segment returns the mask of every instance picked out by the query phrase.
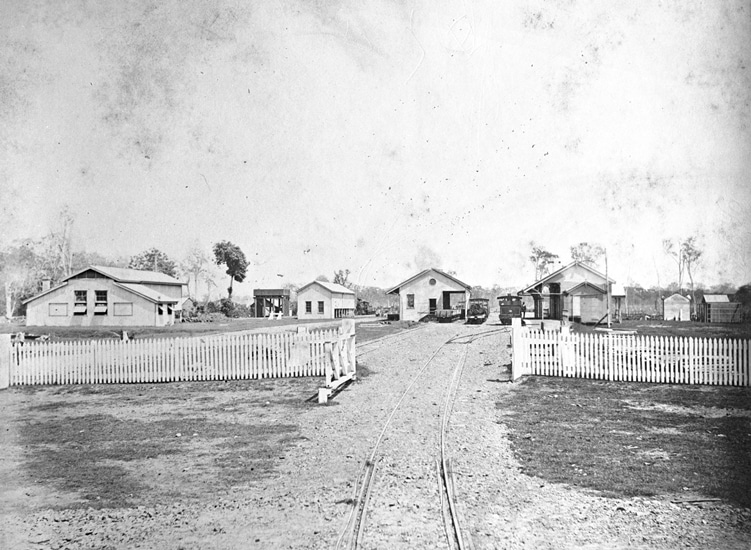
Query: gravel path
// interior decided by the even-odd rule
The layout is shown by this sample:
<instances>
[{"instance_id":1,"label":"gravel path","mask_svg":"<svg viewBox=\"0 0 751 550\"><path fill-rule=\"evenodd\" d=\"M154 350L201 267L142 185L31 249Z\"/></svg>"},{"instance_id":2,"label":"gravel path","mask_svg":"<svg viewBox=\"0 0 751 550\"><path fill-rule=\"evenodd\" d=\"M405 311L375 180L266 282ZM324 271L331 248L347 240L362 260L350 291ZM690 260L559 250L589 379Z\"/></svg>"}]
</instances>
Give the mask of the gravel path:
<instances>
[{"instance_id":1,"label":"gravel path","mask_svg":"<svg viewBox=\"0 0 751 550\"><path fill-rule=\"evenodd\" d=\"M360 359L361 378L325 405L296 410L278 421L298 423L303 436L280 457L273 476L216 495L209 501L198 504L176 499L156 506L97 510L28 510L2 514L0 548L158 548L162 550L271 548L334 549L349 519L356 482L388 415L417 371L440 344L456 334L479 336L497 326L432 325L392 340ZM506 382L506 366L510 361L509 337L498 332L480 337L469 345L467 361L451 418L447 444L454 466L461 514L477 549L576 548L751 548L751 512L716 503L699 506L670 504L669 500L611 499L524 475L513 454L503 420L503 398L515 386ZM366 533L366 548L446 549L438 492L437 469L438 433L444 398L453 369L466 346L454 344L445 347L407 398L383 441Z\"/></svg>"}]
</instances>

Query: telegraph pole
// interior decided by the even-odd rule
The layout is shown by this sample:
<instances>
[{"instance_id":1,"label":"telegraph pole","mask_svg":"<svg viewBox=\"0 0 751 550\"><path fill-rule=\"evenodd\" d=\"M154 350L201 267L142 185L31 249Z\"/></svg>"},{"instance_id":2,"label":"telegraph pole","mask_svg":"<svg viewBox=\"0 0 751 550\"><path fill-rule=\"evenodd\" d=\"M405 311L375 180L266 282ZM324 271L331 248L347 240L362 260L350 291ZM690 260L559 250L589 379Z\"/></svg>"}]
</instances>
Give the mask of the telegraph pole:
<instances>
[{"instance_id":1,"label":"telegraph pole","mask_svg":"<svg viewBox=\"0 0 751 550\"><path fill-rule=\"evenodd\" d=\"M608 275L608 266L607 249L605 249L605 263L606 287L607 305L606 303L607 311L607 324L608 328L611 328L611 320L610 313L611 303L610 305L611 300L610 296L611 294L610 287L610 283Z\"/></svg>"}]
</instances>

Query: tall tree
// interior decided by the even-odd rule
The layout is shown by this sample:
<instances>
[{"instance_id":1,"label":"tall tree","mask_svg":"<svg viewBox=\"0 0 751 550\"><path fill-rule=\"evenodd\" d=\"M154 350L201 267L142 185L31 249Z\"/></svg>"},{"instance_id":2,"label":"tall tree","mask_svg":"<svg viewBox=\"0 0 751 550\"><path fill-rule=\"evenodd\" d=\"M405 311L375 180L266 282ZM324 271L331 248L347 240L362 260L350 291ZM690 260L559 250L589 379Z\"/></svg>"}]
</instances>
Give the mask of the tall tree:
<instances>
[{"instance_id":1,"label":"tall tree","mask_svg":"<svg viewBox=\"0 0 751 550\"><path fill-rule=\"evenodd\" d=\"M334 273L333 283L339 284L349 288L350 284L348 282L348 277L350 273L350 269L342 270L340 269Z\"/></svg>"},{"instance_id":2,"label":"tall tree","mask_svg":"<svg viewBox=\"0 0 751 550\"><path fill-rule=\"evenodd\" d=\"M210 259L203 249L198 243L194 243L181 263L180 268L183 274L188 277L188 289L192 280L193 286L193 290L192 297L197 299L198 295L198 288L199 280L206 276Z\"/></svg>"},{"instance_id":3,"label":"tall tree","mask_svg":"<svg viewBox=\"0 0 751 550\"><path fill-rule=\"evenodd\" d=\"M533 264L535 268L535 282L549 273L549 267L554 264L556 259L558 259L558 255L552 253L547 250L533 241L532 240L529 244L531 252L529 259Z\"/></svg>"},{"instance_id":4,"label":"tall tree","mask_svg":"<svg viewBox=\"0 0 751 550\"><path fill-rule=\"evenodd\" d=\"M153 271L164 273L172 277L177 277L177 268L176 263L172 260L163 252L155 248L151 248L131 258L127 267L134 269Z\"/></svg>"},{"instance_id":5,"label":"tall tree","mask_svg":"<svg viewBox=\"0 0 751 550\"><path fill-rule=\"evenodd\" d=\"M42 267L44 263L36 251L38 243L30 240L26 240L17 245L8 247L0 252L0 278L2 282L5 300L4 307L6 318L23 313L21 306L21 302L39 292L39 282L45 273Z\"/></svg>"},{"instance_id":6,"label":"tall tree","mask_svg":"<svg viewBox=\"0 0 751 550\"><path fill-rule=\"evenodd\" d=\"M245 279L247 271L248 263L244 253L238 246L228 241L222 241L215 244L213 248L216 265L224 265L227 267L226 272L230 277L230 285L227 290L229 299L231 299L233 288L233 281L241 282Z\"/></svg>"},{"instance_id":7,"label":"tall tree","mask_svg":"<svg viewBox=\"0 0 751 550\"><path fill-rule=\"evenodd\" d=\"M697 236L691 236L681 244L681 253L687 274L688 274L691 287L693 314L696 315L696 300L694 278L695 271L700 261L703 251L699 246Z\"/></svg>"},{"instance_id":8,"label":"tall tree","mask_svg":"<svg viewBox=\"0 0 751 550\"><path fill-rule=\"evenodd\" d=\"M605 249L597 244L591 244L586 242L582 242L577 245L570 247L570 251L572 260L594 267L598 265L599 259L605 254Z\"/></svg>"},{"instance_id":9,"label":"tall tree","mask_svg":"<svg viewBox=\"0 0 751 550\"><path fill-rule=\"evenodd\" d=\"M683 277L685 269L685 259L682 248L682 243L680 239L663 239L663 249L666 255L673 259L676 263L678 271L678 288L679 290L683 288Z\"/></svg>"}]
</instances>

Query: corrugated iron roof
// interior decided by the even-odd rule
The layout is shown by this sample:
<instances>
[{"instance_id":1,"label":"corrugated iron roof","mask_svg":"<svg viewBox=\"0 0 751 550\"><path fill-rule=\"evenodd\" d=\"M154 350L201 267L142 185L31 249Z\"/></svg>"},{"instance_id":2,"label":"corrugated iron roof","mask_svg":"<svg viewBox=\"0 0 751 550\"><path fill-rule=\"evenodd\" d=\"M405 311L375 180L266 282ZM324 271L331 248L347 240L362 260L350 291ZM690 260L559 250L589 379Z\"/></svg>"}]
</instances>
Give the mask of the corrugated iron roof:
<instances>
[{"instance_id":1,"label":"corrugated iron roof","mask_svg":"<svg viewBox=\"0 0 751 550\"><path fill-rule=\"evenodd\" d=\"M101 274L118 282L127 283L145 283L160 284L185 285L186 283L163 273L154 271L132 269L106 266L91 265L86 268L79 271L62 280L68 280L82 273L91 269Z\"/></svg>"},{"instance_id":2,"label":"corrugated iron roof","mask_svg":"<svg viewBox=\"0 0 751 550\"><path fill-rule=\"evenodd\" d=\"M728 295L724 294L706 294L702 297L705 303L729 303L730 301Z\"/></svg>"},{"instance_id":3,"label":"corrugated iron roof","mask_svg":"<svg viewBox=\"0 0 751 550\"><path fill-rule=\"evenodd\" d=\"M115 282L116 285L141 296L155 303L171 303L175 304L181 301L179 299L161 296L157 291L140 284Z\"/></svg>"},{"instance_id":4,"label":"corrugated iron roof","mask_svg":"<svg viewBox=\"0 0 751 550\"><path fill-rule=\"evenodd\" d=\"M318 280L307 284L302 287L298 290L298 294L306 288L314 284L318 284L325 288L331 292L335 293L350 294L355 295L355 292L345 286L334 283L323 281L318 281Z\"/></svg>"},{"instance_id":5,"label":"corrugated iron roof","mask_svg":"<svg viewBox=\"0 0 751 550\"><path fill-rule=\"evenodd\" d=\"M411 277L399 284L386 291L386 294L390 294L395 292L399 290L400 288L413 281L432 271L437 273L453 281L468 290L471 290L471 286L461 281L455 277L443 271L436 268L428 268L415 275Z\"/></svg>"},{"instance_id":6,"label":"corrugated iron roof","mask_svg":"<svg viewBox=\"0 0 751 550\"><path fill-rule=\"evenodd\" d=\"M606 279L605 275L601 273L592 267L584 263L578 261L574 261L569 264L561 268L537 281L520 291L519 294L527 293L535 287L548 281L552 278L565 271L577 265L586 269L595 274L604 280ZM611 283L615 283L615 280L607 276L607 280Z\"/></svg>"},{"instance_id":7,"label":"corrugated iron roof","mask_svg":"<svg viewBox=\"0 0 751 550\"><path fill-rule=\"evenodd\" d=\"M663 301L667 301L669 300L674 301L678 299L685 302L690 302L690 297L684 296L679 293L675 293L665 298L663 298Z\"/></svg>"}]
</instances>

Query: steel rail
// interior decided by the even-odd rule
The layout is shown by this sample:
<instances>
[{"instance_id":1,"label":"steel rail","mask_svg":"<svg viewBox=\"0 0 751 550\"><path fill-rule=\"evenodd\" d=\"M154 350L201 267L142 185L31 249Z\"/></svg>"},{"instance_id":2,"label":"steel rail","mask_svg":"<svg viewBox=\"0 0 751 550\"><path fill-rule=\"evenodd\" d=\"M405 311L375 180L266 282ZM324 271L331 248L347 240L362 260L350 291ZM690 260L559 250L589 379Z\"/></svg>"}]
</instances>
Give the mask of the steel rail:
<instances>
[{"instance_id":1,"label":"steel rail","mask_svg":"<svg viewBox=\"0 0 751 550\"><path fill-rule=\"evenodd\" d=\"M376 350L381 348L384 342L399 337L406 337L413 332L421 330L425 328L426 324L422 324L415 327L390 335L385 336L357 344L357 354L358 356L375 351ZM374 344L378 344L377 346L370 349L362 350L363 347L374 345Z\"/></svg>"},{"instance_id":2,"label":"steel rail","mask_svg":"<svg viewBox=\"0 0 751 550\"><path fill-rule=\"evenodd\" d=\"M354 550L361 548L362 536L364 532L365 518L364 510L370 498L374 476L367 474L367 469L375 466L378 449L385 434L392 420L405 398L433 360L444 347L448 344L450 340L443 343L436 349L413 377L410 383L403 392L387 418L373 447L369 460L367 460L360 478L363 486L360 491L360 496L355 501L349 517L346 528L340 536L335 547L339 549L346 533L357 534L350 541L348 547Z\"/></svg>"},{"instance_id":3,"label":"steel rail","mask_svg":"<svg viewBox=\"0 0 751 550\"><path fill-rule=\"evenodd\" d=\"M374 484L378 448L392 420L405 398L433 360L445 346L454 343L467 345L453 372L447 389L440 431L439 458L437 462L438 476L440 481L439 494L447 544L451 550L475 550L470 536L462 531L454 482L452 463L446 452L446 434L448 430L448 423L471 343L478 338L506 331L503 329L487 331L474 335L467 341L461 341L464 337L458 339L458 334L442 343L431 355L415 375L394 406L385 422L355 487L356 497L345 529L338 539L336 549L340 548L345 535L349 538L348 548L355 550L362 547L368 505Z\"/></svg>"}]
</instances>

